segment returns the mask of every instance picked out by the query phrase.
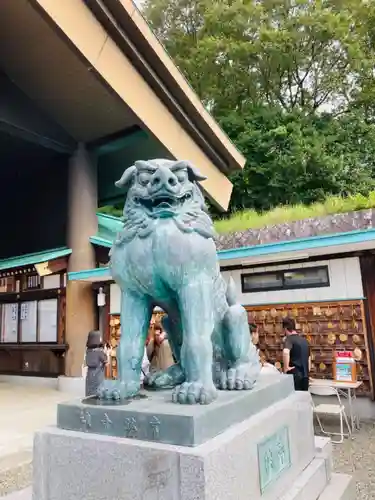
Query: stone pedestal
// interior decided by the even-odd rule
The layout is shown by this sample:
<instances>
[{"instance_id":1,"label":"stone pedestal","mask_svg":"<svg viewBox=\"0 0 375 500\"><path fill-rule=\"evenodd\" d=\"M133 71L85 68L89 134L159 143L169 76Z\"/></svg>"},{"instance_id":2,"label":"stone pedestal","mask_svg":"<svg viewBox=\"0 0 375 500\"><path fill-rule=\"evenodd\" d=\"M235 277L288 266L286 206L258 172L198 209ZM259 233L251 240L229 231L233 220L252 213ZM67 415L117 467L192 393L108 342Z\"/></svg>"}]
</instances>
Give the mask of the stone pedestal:
<instances>
[{"instance_id":1,"label":"stone pedestal","mask_svg":"<svg viewBox=\"0 0 375 500\"><path fill-rule=\"evenodd\" d=\"M221 392L217 402L208 406L184 406L161 403L159 394L133 402L126 406L106 407L68 403L59 407L59 426L73 428L79 425L81 430L71 430L55 427L40 432L35 436L33 500L250 500L317 500L330 483L332 474L330 441L324 440L316 443L314 438L310 394L294 392L291 378L284 376L261 377L255 391L240 393ZM355 498L348 495L349 486L334 500ZM141 439L147 431L148 441ZM180 444L167 444L176 439ZM129 437L118 437L120 432Z\"/></svg>"}]
</instances>

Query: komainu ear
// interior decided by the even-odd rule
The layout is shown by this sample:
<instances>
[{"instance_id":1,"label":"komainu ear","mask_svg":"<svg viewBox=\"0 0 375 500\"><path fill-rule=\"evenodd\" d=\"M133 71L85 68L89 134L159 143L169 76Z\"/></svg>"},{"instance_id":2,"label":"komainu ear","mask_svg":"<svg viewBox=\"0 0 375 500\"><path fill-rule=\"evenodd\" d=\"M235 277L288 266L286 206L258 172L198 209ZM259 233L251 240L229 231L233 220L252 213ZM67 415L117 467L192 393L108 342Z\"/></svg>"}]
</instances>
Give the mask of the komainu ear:
<instances>
[{"instance_id":1,"label":"komainu ear","mask_svg":"<svg viewBox=\"0 0 375 500\"><path fill-rule=\"evenodd\" d=\"M181 161L176 162L175 167L186 168L188 172L188 176L190 181L203 181L207 179L207 177L201 174L198 169L189 162L185 160L181 160Z\"/></svg>"},{"instance_id":2,"label":"komainu ear","mask_svg":"<svg viewBox=\"0 0 375 500\"><path fill-rule=\"evenodd\" d=\"M150 168L153 170L154 170L148 161L141 160L137 160L136 162L135 160L135 167L140 170L149 170Z\"/></svg>"},{"instance_id":3,"label":"komainu ear","mask_svg":"<svg viewBox=\"0 0 375 500\"><path fill-rule=\"evenodd\" d=\"M127 168L124 172L122 176L115 184L116 187L121 188L127 187L127 186L131 181L133 178L135 174L137 169L135 165L131 167Z\"/></svg>"}]
</instances>

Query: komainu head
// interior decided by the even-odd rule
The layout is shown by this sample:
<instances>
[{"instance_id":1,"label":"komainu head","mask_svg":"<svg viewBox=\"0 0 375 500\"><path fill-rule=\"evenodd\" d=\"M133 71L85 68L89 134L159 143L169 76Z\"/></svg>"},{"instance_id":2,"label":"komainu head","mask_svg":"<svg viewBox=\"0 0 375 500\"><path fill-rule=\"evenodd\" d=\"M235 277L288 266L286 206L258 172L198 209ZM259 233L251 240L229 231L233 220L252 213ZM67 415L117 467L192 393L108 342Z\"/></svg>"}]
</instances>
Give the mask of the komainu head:
<instances>
[{"instance_id":1,"label":"komainu head","mask_svg":"<svg viewBox=\"0 0 375 500\"><path fill-rule=\"evenodd\" d=\"M128 236L124 235L126 240L134 238L135 234L141 237L147 236L152 230L152 222L156 222L161 219L171 218L181 230L187 232L196 231L207 237L213 237L212 223L207 213L202 193L198 185L198 181L202 181L206 179L196 168L186 161L174 161L162 159L155 159L146 161L137 161L125 171L120 180L115 183L117 187L126 189L127 193L124 211L125 225L124 230L129 232Z\"/></svg>"},{"instance_id":2,"label":"komainu head","mask_svg":"<svg viewBox=\"0 0 375 500\"><path fill-rule=\"evenodd\" d=\"M197 170L185 161L155 160L137 161L134 166L127 169L120 180L116 182L116 187L127 187L127 196L125 209L132 207L137 207L153 218L173 217L179 214L187 207L194 204L198 199L202 204L202 196L196 182L206 179Z\"/></svg>"}]
</instances>

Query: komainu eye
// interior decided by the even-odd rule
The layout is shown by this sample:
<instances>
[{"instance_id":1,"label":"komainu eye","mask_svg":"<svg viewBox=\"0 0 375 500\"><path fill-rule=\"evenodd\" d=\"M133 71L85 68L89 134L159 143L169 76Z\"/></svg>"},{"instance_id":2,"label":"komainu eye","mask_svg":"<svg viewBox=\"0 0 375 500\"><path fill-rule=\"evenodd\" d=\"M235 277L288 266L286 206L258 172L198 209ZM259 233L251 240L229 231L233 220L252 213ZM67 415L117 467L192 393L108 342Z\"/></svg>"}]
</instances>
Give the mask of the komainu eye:
<instances>
[{"instance_id":1,"label":"komainu eye","mask_svg":"<svg viewBox=\"0 0 375 500\"><path fill-rule=\"evenodd\" d=\"M150 180L150 176L146 174L143 174L139 175L139 183L143 186L147 186Z\"/></svg>"},{"instance_id":2,"label":"komainu eye","mask_svg":"<svg viewBox=\"0 0 375 500\"><path fill-rule=\"evenodd\" d=\"M177 178L180 183L184 182L187 178L187 172L185 171L178 171L180 172L176 172L176 174L175 174Z\"/></svg>"}]
</instances>

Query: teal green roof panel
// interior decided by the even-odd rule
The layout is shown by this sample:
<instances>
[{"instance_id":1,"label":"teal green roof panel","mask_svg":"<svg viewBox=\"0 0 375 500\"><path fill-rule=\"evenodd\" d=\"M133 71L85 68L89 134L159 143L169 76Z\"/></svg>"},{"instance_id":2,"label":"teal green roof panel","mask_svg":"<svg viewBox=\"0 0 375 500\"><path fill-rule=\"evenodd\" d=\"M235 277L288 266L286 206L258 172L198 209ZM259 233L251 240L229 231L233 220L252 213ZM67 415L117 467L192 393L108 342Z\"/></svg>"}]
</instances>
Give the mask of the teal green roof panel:
<instances>
[{"instance_id":1,"label":"teal green roof panel","mask_svg":"<svg viewBox=\"0 0 375 500\"><path fill-rule=\"evenodd\" d=\"M375 229L370 229L362 230L356 230L348 232L328 234L324 234L310 237L291 240L281 241L273 243L262 244L246 247L241 247L218 251L218 256L221 261L228 260L262 256L280 253L280 260L282 260L282 252L292 252L327 247L327 254L329 254L328 247L333 247L343 245L347 245L373 241L375 246Z\"/></svg>"},{"instance_id":2,"label":"teal green roof panel","mask_svg":"<svg viewBox=\"0 0 375 500\"><path fill-rule=\"evenodd\" d=\"M97 268L79 271L73 272L68 273L68 281L83 280L81 281L90 280L100 280L102 277L104 281L112 276L111 275L109 267L100 267L102 268Z\"/></svg>"},{"instance_id":3,"label":"teal green roof panel","mask_svg":"<svg viewBox=\"0 0 375 500\"><path fill-rule=\"evenodd\" d=\"M111 248L112 246L112 242L108 240L95 236L91 237L90 236L89 240L92 244L103 247L107 248Z\"/></svg>"},{"instance_id":4,"label":"teal green roof panel","mask_svg":"<svg viewBox=\"0 0 375 500\"><path fill-rule=\"evenodd\" d=\"M5 259L0 259L0 271L15 268L31 265L37 264L57 259L72 254L72 249L65 247L60 247L60 248L22 255Z\"/></svg>"},{"instance_id":5,"label":"teal green roof panel","mask_svg":"<svg viewBox=\"0 0 375 500\"><path fill-rule=\"evenodd\" d=\"M96 234L90 237L90 241L92 244L107 248L110 248L117 234L123 228L123 223L121 218L112 216L107 214L97 213L98 223L98 230Z\"/></svg>"}]
</instances>

